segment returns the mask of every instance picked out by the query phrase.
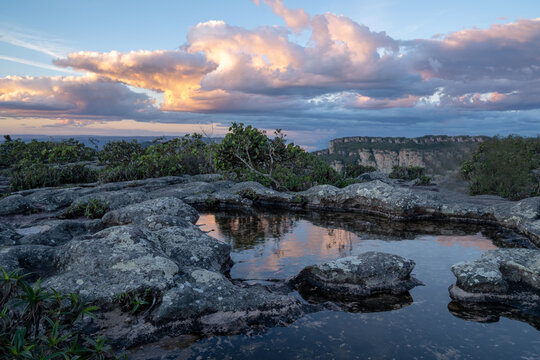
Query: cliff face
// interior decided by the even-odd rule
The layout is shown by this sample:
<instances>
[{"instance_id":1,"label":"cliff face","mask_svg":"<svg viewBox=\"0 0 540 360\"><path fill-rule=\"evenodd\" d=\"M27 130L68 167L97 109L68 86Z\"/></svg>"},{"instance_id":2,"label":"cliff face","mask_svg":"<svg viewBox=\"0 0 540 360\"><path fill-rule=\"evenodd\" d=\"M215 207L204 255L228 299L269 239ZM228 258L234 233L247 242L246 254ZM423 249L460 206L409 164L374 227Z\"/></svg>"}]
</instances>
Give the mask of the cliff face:
<instances>
[{"instance_id":1,"label":"cliff face","mask_svg":"<svg viewBox=\"0 0 540 360\"><path fill-rule=\"evenodd\" d=\"M316 152L316 155L320 156L331 164L336 170L340 171L346 163L355 163L369 166L373 166L386 173L391 172L393 166L418 166L426 168L428 173L437 174L442 174L449 170L458 168L460 163L469 158L476 149L479 143L485 141L488 137L478 136L474 137L468 136L425 136L418 138L393 138L371 137L350 137L331 140L327 149Z\"/></svg>"}]
</instances>

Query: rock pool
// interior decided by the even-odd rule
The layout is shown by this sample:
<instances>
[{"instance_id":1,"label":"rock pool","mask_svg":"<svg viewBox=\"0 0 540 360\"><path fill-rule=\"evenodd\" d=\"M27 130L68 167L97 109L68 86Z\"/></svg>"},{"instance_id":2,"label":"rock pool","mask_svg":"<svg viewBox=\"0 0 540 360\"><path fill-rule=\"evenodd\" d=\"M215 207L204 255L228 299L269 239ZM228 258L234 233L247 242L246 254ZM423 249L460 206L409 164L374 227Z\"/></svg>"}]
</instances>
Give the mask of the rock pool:
<instances>
[{"instance_id":1,"label":"rock pool","mask_svg":"<svg viewBox=\"0 0 540 360\"><path fill-rule=\"evenodd\" d=\"M527 245L492 227L447 225L442 223L406 223L394 224L355 214L264 212L246 214L224 212L219 213L202 213L198 225L210 235L231 245L233 249L231 256L235 263L230 272L231 278L266 283L286 279L299 273L305 266L368 251L388 252L414 260L416 264L413 275L425 284L410 290L410 298L391 306L379 306L376 300L372 306L351 306L349 311L322 311L306 315L287 327L276 327L264 331L232 336L218 336L202 339L192 336L163 340L158 343L146 345L133 353L135 359L241 359L245 358L270 359L378 359L382 358L433 359L536 359L540 358L540 328L538 318L533 316L513 316L501 309L479 308L474 311L466 310L451 302L447 288L456 281L449 268L455 263L477 259L484 251L501 247Z\"/></svg>"}]
</instances>

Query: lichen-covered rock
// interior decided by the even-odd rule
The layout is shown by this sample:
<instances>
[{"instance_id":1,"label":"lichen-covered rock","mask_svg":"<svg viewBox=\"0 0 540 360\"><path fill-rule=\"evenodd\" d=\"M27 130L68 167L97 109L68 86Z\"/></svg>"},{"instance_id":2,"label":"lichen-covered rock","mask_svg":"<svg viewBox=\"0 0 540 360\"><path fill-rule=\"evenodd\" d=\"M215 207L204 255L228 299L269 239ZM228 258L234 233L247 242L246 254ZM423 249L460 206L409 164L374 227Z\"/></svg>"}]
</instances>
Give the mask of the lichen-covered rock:
<instances>
[{"instance_id":1,"label":"lichen-covered rock","mask_svg":"<svg viewBox=\"0 0 540 360\"><path fill-rule=\"evenodd\" d=\"M20 270L25 274L32 273L36 276L41 277L49 276L55 272L54 261L55 249L49 246L37 245L20 245L16 246L11 246L0 248L0 267L7 271Z\"/></svg>"},{"instance_id":2,"label":"lichen-covered rock","mask_svg":"<svg viewBox=\"0 0 540 360\"><path fill-rule=\"evenodd\" d=\"M540 251L533 249L499 249L488 251L478 260L456 264L452 267L452 271L456 277L456 283L449 288L450 296L455 300L461 303L499 303L526 309L534 309L540 313Z\"/></svg>"},{"instance_id":3,"label":"lichen-covered rock","mask_svg":"<svg viewBox=\"0 0 540 360\"><path fill-rule=\"evenodd\" d=\"M17 244L18 239L21 239L21 235L16 232L15 231L13 227L7 224L0 222L0 245L13 245Z\"/></svg>"},{"instance_id":4,"label":"lichen-covered rock","mask_svg":"<svg viewBox=\"0 0 540 360\"><path fill-rule=\"evenodd\" d=\"M87 205L90 200L98 200L106 203L109 209L113 210L130 205L136 203L140 203L151 198L145 193L140 191L134 190L119 190L117 191L99 192L82 196L77 198L72 202L71 207L81 205Z\"/></svg>"},{"instance_id":5,"label":"lichen-covered rock","mask_svg":"<svg viewBox=\"0 0 540 360\"><path fill-rule=\"evenodd\" d=\"M161 323L172 320L179 320L194 319L203 333L236 333L245 329L254 324L273 326L287 323L297 318L304 313L303 306L298 299L284 295L273 294L261 287L242 287L233 284L222 274L202 269L195 269L177 280L178 285L167 291L163 296L162 303L152 314L153 321Z\"/></svg>"},{"instance_id":6,"label":"lichen-covered rock","mask_svg":"<svg viewBox=\"0 0 540 360\"><path fill-rule=\"evenodd\" d=\"M104 228L104 224L99 220L78 219L76 220L46 220L32 226L18 228L15 230L21 237L15 241L16 244L37 244L55 246L66 243L77 236L96 233Z\"/></svg>"},{"instance_id":7,"label":"lichen-covered rock","mask_svg":"<svg viewBox=\"0 0 540 360\"><path fill-rule=\"evenodd\" d=\"M149 234L141 228L134 225L128 225L108 228L86 238L72 240L61 248L55 253L55 261L56 275L43 280L43 286L53 288L62 293L78 292L86 301L96 301L100 303L111 303L119 295L125 292L141 293L148 289L155 291L162 291L172 286L174 275L178 273L179 269L176 263L170 259L163 252L159 245L149 238Z\"/></svg>"},{"instance_id":8,"label":"lichen-covered rock","mask_svg":"<svg viewBox=\"0 0 540 360\"><path fill-rule=\"evenodd\" d=\"M198 267L214 271L219 271L224 272L230 269L232 262L230 258L230 246L209 236L204 233L196 226L187 222L184 226L165 227L152 233L152 237L160 244L162 249L169 258L182 268L187 267Z\"/></svg>"},{"instance_id":9,"label":"lichen-covered rock","mask_svg":"<svg viewBox=\"0 0 540 360\"><path fill-rule=\"evenodd\" d=\"M28 200L20 194L15 194L6 197L0 200L0 216L19 214L23 213L29 210L30 206Z\"/></svg>"},{"instance_id":10,"label":"lichen-covered rock","mask_svg":"<svg viewBox=\"0 0 540 360\"><path fill-rule=\"evenodd\" d=\"M283 204L294 203L294 195L273 190L264 186L259 183L252 181L247 181L236 184L229 189L229 192L239 195L244 198L257 202L262 203L266 202L276 204L276 205Z\"/></svg>"},{"instance_id":11,"label":"lichen-covered rock","mask_svg":"<svg viewBox=\"0 0 540 360\"><path fill-rule=\"evenodd\" d=\"M130 205L107 213L103 216L102 221L109 226L134 223L136 224L142 222L146 218L155 215L167 215L180 217L193 223L195 223L199 216L198 212L193 208L177 198L171 197L164 197L149 200L139 203Z\"/></svg>"},{"instance_id":12,"label":"lichen-covered rock","mask_svg":"<svg viewBox=\"0 0 540 360\"><path fill-rule=\"evenodd\" d=\"M366 252L359 255L342 258L319 265L307 266L291 282L300 292L312 295L317 294L325 298L338 300L360 298L384 293L393 294L404 293L421 283L410 275L415 265L414 261L395 255L378 252Z\"/></svg>"}]
</instances>

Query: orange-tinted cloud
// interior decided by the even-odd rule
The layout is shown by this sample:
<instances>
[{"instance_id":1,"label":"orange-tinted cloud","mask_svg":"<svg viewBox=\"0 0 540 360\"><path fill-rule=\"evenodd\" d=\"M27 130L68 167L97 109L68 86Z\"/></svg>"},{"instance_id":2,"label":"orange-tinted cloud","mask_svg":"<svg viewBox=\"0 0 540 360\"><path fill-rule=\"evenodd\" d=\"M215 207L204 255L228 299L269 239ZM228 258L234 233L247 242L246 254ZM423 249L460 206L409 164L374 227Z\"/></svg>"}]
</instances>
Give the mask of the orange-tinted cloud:
<instances>
[{"instance_id":1,"label":"orange-tinted cloud","mask_svg":"<svg viewBox=\"0 0 540 360\"><path fill-rule=\"evenodd\" d=\"M7 116L27 117L36 116L45 116L49 117L66 116L80 117L129 116L140 117L144 114L152 115L155 111L151 99L144 95L132 92L125 85L97 78L94 74L81 77L30 77L10 76L0 79L0 114Z\"/></svg>"},{"instance_id":2,"label":"orange-tinted cloud","mask_svg":"<svg viewBox=\"0 0 540 360\"><path fill-rule=\"evenodd\" d=\"M266 26L250 29L233 26L221 21L207 21L192 27L183 46L176 50L133 51L128 53L77 52L55 61L55 65L89 73L83 77L28 78L10 77L0 79L0 114L56 116L110 116L120 118L170 117L171 112L253 114L277 112L297 117L310 117L325 112L337 114L380 109L411 109L419 105L455 109L486 110L540 109L540 19L524 19L508 24L496 24L487 29L463 30L433 39L406 41L393 39L384 32L375 32L345 16L328 13L311 16L301 9L289 9L279 0L263 0L273 11L284 19L287 26ZM164 101L157 106L147 95L132 91L127 85L161 93ZM291 30L298 32L307 29L312 33L306 45L290 40Z\"/></svg>"}]
</instances>

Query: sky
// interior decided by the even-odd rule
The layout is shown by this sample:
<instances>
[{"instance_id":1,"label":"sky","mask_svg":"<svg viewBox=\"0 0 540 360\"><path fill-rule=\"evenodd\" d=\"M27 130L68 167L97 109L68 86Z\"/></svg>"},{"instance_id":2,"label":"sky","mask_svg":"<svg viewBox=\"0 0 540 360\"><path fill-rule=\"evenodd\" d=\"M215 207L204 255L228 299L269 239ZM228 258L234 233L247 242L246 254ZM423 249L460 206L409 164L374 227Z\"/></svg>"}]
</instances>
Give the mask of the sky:
<instances>
[{"instance_id":1,"label":"sky","mask_svg":"<svg viewBox=\"0 0 540 360\"><path fill-rule=\"evenodd\" d=\"M325 148L329 139L346 136L419 136L428 134L475 135L517 134L534 137L540 133L540 1L407 1L387 0L367 1L273 0L123 1L79 0L3 0L0 15L0 133L54 135L180 135L191 132L202 132L211 136L222 136L233 121L269 130L282 128L290 139L310 150Z\"/></svg>"}]
</instances>

